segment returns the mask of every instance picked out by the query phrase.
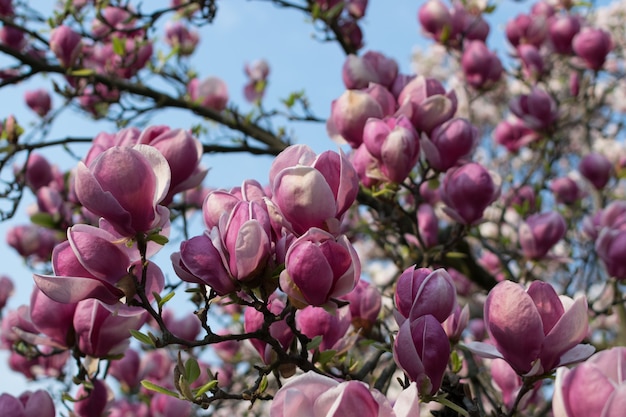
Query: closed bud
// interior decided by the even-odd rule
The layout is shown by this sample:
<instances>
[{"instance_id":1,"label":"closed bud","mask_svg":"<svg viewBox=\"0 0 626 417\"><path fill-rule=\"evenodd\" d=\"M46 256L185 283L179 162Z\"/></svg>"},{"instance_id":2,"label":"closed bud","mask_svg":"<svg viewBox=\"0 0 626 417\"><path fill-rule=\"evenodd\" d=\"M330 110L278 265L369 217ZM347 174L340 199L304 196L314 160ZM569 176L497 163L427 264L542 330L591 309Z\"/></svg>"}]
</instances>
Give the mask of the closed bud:
<instances>
[{"instance_id":1,"label":"closed bud","mask_svg":"<svg viewBox=\"0 0 626 417\"><path fill-rule=\"evenodd\" d=\"M565 236L567 230L567 226L564 219L559 213L553 211L545 213L533 215L527 218L525 222L520 225L519 232L519 242L525 257L528 259L542 259L554 245Z\"/></svg>"},{"instance_id":2,"label":"closed bud","mask_svg":"<svg viewBox=\"0 0 626 417\"><path fill-rule=\"evenodd\" d=\"M604 155L597 153L590 153L583 157L579 164L579 172L598 190L603 189L607 184L612 176L613 170L612 164Z\"/></svg>"},{"instance_id":3,"label":"closed bud","mask_svg":"<svg viewBox=\"0 0 626 417\"><path fill-rule=\"evenodd\" d=\"M583 28L573 39L573 49L576 55L582 59L586 67L592 70L597 71L602 68L609 53L613 48L613 42L609 33L601 29L587 28Z\"/></svg>"}]
</instances>

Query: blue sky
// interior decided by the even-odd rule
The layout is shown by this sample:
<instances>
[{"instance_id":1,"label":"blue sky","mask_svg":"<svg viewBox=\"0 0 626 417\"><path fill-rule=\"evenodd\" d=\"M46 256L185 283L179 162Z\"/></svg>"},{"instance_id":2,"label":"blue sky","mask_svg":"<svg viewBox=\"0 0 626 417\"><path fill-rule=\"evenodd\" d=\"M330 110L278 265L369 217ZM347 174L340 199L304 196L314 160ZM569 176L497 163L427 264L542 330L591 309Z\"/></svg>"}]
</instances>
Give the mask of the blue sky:
<instances>
[{"instance_id":1,"label":"blue sky","mask_svg":"<svg viewBox=\"0 0 626 417\"><path fill-rule=\"evenodd\" d=\"M291 92L304 89L316 115L326 118L329 114L331 101L344 91L340 70L345 58L338 45L313 40L314 29L301 14L294 10L279 9L265 1L230 0L218 2L218 16L213 24L202 28L200 45L191 60L200 77L217 76L224 79L229 88L231 100L243 109L249 107L243 100L242 89L246 80L243 70L244 63L263 58L269 62L271 69L267 94L265 99L266 107L279 106L279 100L288 96ZM421 35L416 16L421 1L399 0L371 0L363 24L366 46L364 50L378 50L396 59L402 72L411 73L411 52L416 45L425 45L428 41ZM203 163L211 169L205 184L216 187L229 187L240 184L245 178L255 178L262 183L267 182L267 174L271 158L217 155L207 157ZM0 119L14 113L20 122L27 127L37 118L23 103L23 92L40 87L49 87L49 80L38 78L18 85L2 89L0 104ZM11 276L17 285L16 295L11 299L8 308L14 308L28 300L32 286L31 274L23 265L22 260L0 239L3 268L0 272ZM65 112L53 126L51 137L78 136L93 136L103 130L113 132L111 124L94 122L83 116ZM306 143L319 152L337 147L328 139L323 124L299 124L292 127L299 143ZM507 2L501 5L499 12L489 18L493 22L490 43L501 50L506 50L502 30L505 20L520 11L530 7L530 3L522 5ZM24 379L2 365L6 360L6 352L0 351L0 391L17 395L27 388ZM159 113L156 123L185 128L198 121L179 111ZM66 169L73 165L61 152L52 151L45 154ZM9 225L28 221L21 215L9 223L0 224L0 235L4 236ZM166 273L171 273L169 265L162 265ZM0 56L0 65L6 65L6 59ZM54 6L55 0L48 0L49 7ZM205 122L210 129L214 128L213 123ZM53 102L60 104L58 96Z\"/></svg>"}]
</instances>

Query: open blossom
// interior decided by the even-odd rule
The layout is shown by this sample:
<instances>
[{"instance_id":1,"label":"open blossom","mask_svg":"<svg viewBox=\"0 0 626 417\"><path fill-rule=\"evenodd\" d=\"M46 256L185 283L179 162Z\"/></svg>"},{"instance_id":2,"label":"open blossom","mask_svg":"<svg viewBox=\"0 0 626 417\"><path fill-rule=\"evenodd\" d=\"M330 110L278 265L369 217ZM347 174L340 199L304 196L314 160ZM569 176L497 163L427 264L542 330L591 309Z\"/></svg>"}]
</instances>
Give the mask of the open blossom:
<instances>
[{"instance_id":1,"label":"open blossom","mask_svg":"<svg viewBox=\"0 0 626 417\"><path fill-rule=\"evenodd\" d=\"M313 372L309 372L288 380L276 394L270 409L270 417L290 417L294 416L321 417L357 416L364 417L408 417L420 415L417 391L415 384L412 384L400 394L392 408L384 395L375 390L371 390L367 385L360 381L346 381L342 382Z\"/></svg>"},{"instance_id":2,"label":"open blossom","mask_svg":"<svg viewBox=\"0 0 626 417\"><path fill-rule=\"evenodd\" d=\"M487 358L501 358L508 362L519 375L526 376L540 375L550 372L560 366L582 361L589 357L596 350L593 346L580 343L587 334L588 327L587 302L585 297L579 297L574 300L564 296L559 297L551 285L540 281L535 281L525 290L521 285L508 281L502 281L491 290L485 303L484 312L485 324L493 344L474 342L468 343L468 348L478 355Z\"/></svg>"},{"instance_id":3,"label":"open blossom","mask_svg":"<svg viewBox=\"0 0 626 417\"><path fill-rule=\"evenodd\" d=\"M626 279L626 264L624 260L626 256L626 230L613 229L606 227L601 230L595 245L598 255L603 262L609 275L617 279L622 280Z\"/></svg>"},{"instance_id":4,"label":"open blossom","mask_svg":"<svg viewBox=\"0 0 626 417\"><path fill-rule=\"evenodd\" d=\"M263 59L245 65L244 70L248 78L248 82L244 85L244 96L248 102L254 103L262 99L264 95L270 70L269 64Z\"/></svg>"},{"instance_id":5,"label":"open blossom","mask_svg":"<svg viewBox=\"0 0 626 417\"><path fill-rule=\"evenodd\" d=\"M597 353L584 362L572 369L558 368L555 383L555 392L552 407L554 417L587 417L591 416L612 417L623 417L626 397L626 347L615 347Z\"/></svg>"},{"instance_id":6,"label":"open blossom","mask_svg":"<svg viewBox=\"0 0 626 417\"><path fill-rule=\"evenodd\" d=\"M313 227L321 228L335 234L339 233L340 221L343 215L355 201L359 186L357 174L353 166L344 155L329 151L324 152L318 156L306 145L296 145L288 148L276 157L270 170L270 186L272 190L272 200L278 208L294 233L300 236Z\"/></svg>"},{"instance_id":7,"label":"open blossom","mask_svg":"<svg viewBox=\"0 0 626 417\"><path fill-rule=\"evenodd\" d=\"M453 89L447 92L442 84L436 79L418 76L405 85L398 97L399 108L396 115L404 114L409 118L418 132L423 132L429 134L438 126L451 119L457 111L457 97Z\"/></svg>"},{"instance_id":8,"label":"open blossom","mask_svg":"<svg viewBox=\"0 0 626 417\"><path fill-rule=\"evenodd\" d=\"M141 260L131 259L128 248L114 235L101 228L79 224L68 229L67 235L68 240L56 246L52 255L52 264L55 275L34 274L35 283L47 296L60 303L74 303L91 298L99 299L109 304L114 304L123 297L134 297L134 279L140 279L131 275L142 272ZM149 299L153 297L151 292L160 292L164 285L164 277L159 267L151 262L146 265L146 292Z\"/></svg>"},{"instance_id":9,"label":"open blossom","mask_svg":"<svg viewBox=\"0 0 626 417\"><path fill-rule=\"evenodd\" d=\"M169 210L159 204L166 196L170 186L171 172L168 162L158 150L150 146L140 144L133 147L113 147L103 152L87 166L80 161L76 171L75 182L76 195L85 208L109 221L120 234L131 237L139 233L147 233L164 226L169 220Z\"/></svg>"},{"instance_id":10,"label":"open blossom","mask_svg":"<svg viewBox=\"0 0 626 417\"><path fill-rule=\"evenodd\" d=\"M173 48L178 48L177 53L182 56L189 56L193 53L199 41L199 36L197 32L188 28L178 20L177 22L167 22L165 30L165 40L168 45Z\"/></svg>"}]
</instances>

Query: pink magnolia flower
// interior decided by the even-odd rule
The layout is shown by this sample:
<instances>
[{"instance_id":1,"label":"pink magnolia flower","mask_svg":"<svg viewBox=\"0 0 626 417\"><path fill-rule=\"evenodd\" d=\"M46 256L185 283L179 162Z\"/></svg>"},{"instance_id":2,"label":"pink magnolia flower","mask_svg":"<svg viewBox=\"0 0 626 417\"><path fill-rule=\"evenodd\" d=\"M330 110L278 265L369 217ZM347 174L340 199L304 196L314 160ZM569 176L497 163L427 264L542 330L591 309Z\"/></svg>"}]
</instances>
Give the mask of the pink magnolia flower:
<instances>
[{"instance_id":1,"label":"pink magnolia flower","mask_svg":"<svg viewBox=\"0 0 626 417\"><path fill-rule=\"evenodd\" d=\"M574 300L564 296L559 297L551 285L540 281L534 281L526 290L520 285L507 280L497 284L490 292L485 303L484 312L484 320L493 345L480 342L470 342L467 347L477 355L488 358L501 358L507 361L519 375L530 376L546 374L560 366L582 361L589 357L596 350L593 346L580 343L587 334L588 326L587 303L585 296L579 297Z\"/></svg>"},{"instance_id":2,"label":"pink magnolia flower","mask_svg":"<svg viewBox=\"0 0 626 417\"><path fill-rule=\"evenodd\" d=\"M355 415L363 417L406 417L420 415L418 397L415 384L412 384L400 394L392 408L386 398L378 391L369 389L367 385L359 381L340 382L334 379L312 372L308 372L291 379L281 387L275 396L270 409L270 417L289 417L293 416L314 417L350 416Z\"/></svg>"},{"instance_id":3,"label":"pink magnolia flower","mask_svg":"<svg viewBox=\"0 0 626 417\"><path fill-rule=\"evenodd\" d=\"M199 236L196 236L186 241L181 242L180 251L171 255L172 264L176 273L183 281L210 286L217 294L222 296L236 290L235 280L232 279L222 261L220 253L213 243L211 237L206 233Z\"/></svg>"},{"instance_id":4,"label":"pink magnolia flower","mask_svg":"<svg viewBox=\"0 0 626 417\"><path fill-rule=\"evenodd\" d=\"M123 297L135 297L135 280L141 280L142 266L141 260L131 259L129 255L129 249L114 235L103 229L87 225L78 224L68 229L68 240L56 246L52 255L52 264L55 275L34 274L33 277L37 286L50 298L61 303L74 303L90 298L95 298L109 304L115 304ZM164 275L156 264L149 262L146 268L146 293L149 299L153 298L152 292L159 292L164 288Z\"/></svg>"},{"instance_id":5,"label":"pink magnolia flower","mask_svg":"<svg viewBox=\"0 0 626 417\"><path fill-rule=\"evenodd\" d=\"M140 357L138 352L133 349L128 349L124 352L124 356L120 359L110 361L109 374L119 381L124 391L131 392L137 388L140 382L142 376L140 372Z\"/></svg>"},{"instance_id":6,"label":"pink magnolia flower","mask_svg":"<svg viewBox=\"0 0 626 417\"><path fill-rule=\"evenodd\" d=\"M409 118L414 126L419 132L423 132L429 134L438 126L451 119L457 111L457 99L456 94L453 89L446 93L444 86L436 79L418 76L405 85L398 97L399 108L396 115L403 114Z\"/></svg>"},{"instance_id":7,"label":"pink magnolia flower","mask_svg":"<svg viewBox=\"0 0 626 417\"><path fill-rule=\"evenodd\" d=\"M444 43L452 38L456 34L453 34L453 24L452 15L448 7L440 0L429 0L422 5L418 12L418 19L424 30L426 32L436 40Z\"/></svg>"},{"instance_id":8,"label":"pink magnolia flower","mask_svg":"<svg viewBox=\"0 0 626 417\"><path fill-rule=\"evenodd\" d=\"M342 68L342 77L345 87L349 90L363 89L368 87L372 83L376 83L388 88L393 84L398 72L398 63L393 59L387 57L381 53L373 51L369 51L360 56L351 54L347 56Z\"/></svg>"},{"instance_id":9,"label":"pink magnolia flower","mask_svg":"<svg viewBox=\"0 0 626 417\"><path fill-rule=\"evenodd\" d=\"M377 319L382 306L382 296L380 291L372 284L364 280L360 280L353 290L340 298L350 302L349 306L352 319L352 324L355 329L364 329L366 333L372 328Z\"/></svg>"},{"instance_id":10,"label":"pink magnolia flower","mask_svg":"<svg viewBox=\"0 0 626 417\"><path fill-rule=\"evenodd\" d=\"M320 352L332 349L337 350L341 349L340 341L346 334L350 326L352 317L349 306L342 307L331 313L320 307L308 306L296 312L296 324L298 328L303 334L312 339L319 335L323 338L318 348Z\"/></svg>"},{"instance_id":11,"label":"pink magnolia flower","mask_svg":"<svg viewBox=\"0 0 626 417\"><path fill-rule=\"evenodd\" d=\"M318 228L312 228L292 243L286 253L285 268L280 275L280 286L294 304L301 307L308 305L319 306L334 306L332 299L345 295L354 289L360 277L360 262L355 250L345 235L336 237Z\"/></svg>"},{"instance_id":12,"label":"pink magnolia flower","mask_svg":"<svg viewBox=\"0 0 626 417\"><path fill-rule=\"evenodd\" d=\"M130 307L120 304L113 306L107 305L98 300L90 299L78 303L73 319L77 345L82 353L97 358L101 358L125 352L128 347L130 336L130 330L138 330L148 319L147 313L144 309L136 307Z\"/></svg>"},{"instance_id":13,"label":"pink magnolia flower","mask_svg":"<svg viewBox=\"0 0 626 417\"><path fill-rule=\"evenodd\" d=\"M424 395L434 395L440 388L450 355L450 344L447 336L439 321L433 316L429 314L420 316L415 319L409 319L403 322L394 341L393 354L395 362L416 385L419 392Z\"/></svg>"},{"instance_id":14,"label":"pink magnolia flower","mask_svg":"<svg viewBox=\"0 0 626 417\"><path fill-rule=\"evenodd\" d=\"M223 111L226 107L229 98L227 86L222 80L216 77L209 77L201 81L195 78L190 81L187 88L191 101L200 105L219 112Z\"/></svg>"},{"instance_id":15,"label":"pink magnolia flower","mask_svg":"<svg viewBox=\"0 0 626 417\"><path fill-rule=\"evenodd\" d=\"M76 62L81 53L82 47L82 43L81 36L69 27L64 25L61 25L53 30L50 36L50 48L56 56L63 67L69 68L73 66Z\"/></svg>"},{"instance_id":16,"label":"pink magnolia flower","mask_svg":"<svg viewBox=\"0 0 626 417\"><path fill-rule=\"evenodd\" d=\"M552 211L544 213L532 215L525 220L519 227L519 242L525 257L529 259L542 259L554 245L565 236L567 230L567 226L563 217L558 212Z\"/></svg>"},{"instance_id":17,"label":"pink magnolia flower","mask_svg":"<svg viewBox=\"0 0 626 417\"><path fill-rule=\"evenodd\" d=\"M522 71L525 78L532 82L535 82L541 78L544 72L544 61L538 48L533 45L527 44L522 44L517 47L517 55L522 65Z\"/></svg>"},{"instance_id":18,"label":"pink magnolia flower","mask_svg":"<svg viewBox=\"0 0 626 417\"><path fill-rule=\"evenodd\" d=\"M379 174L383 179L395 183L403 183L418 162L420 148L417 133L406 116L400 116L396 118L377 119L373 118L368 119L363 130L363 142L369 153L378 161Z\"/></svg>"},{"instance_id":19,"label":"pink magnolia flower","mask_svg":"<svg viewBox=\"0 0 626 417\"><path fill-rule=\"evenodd\" d=\"M54 168L45 157L38 153L32 153L29 157L23 170L24 170L24 178L27 186L34 192L35 192L42 187L50 185L55 179L55 172ZM19 170L16 166L16 175L19 175Z\"/></svg>"},{"instance_id":20,"label":"pink magnolia flower","mask_svg":"<svg viewBox=\"0 0 626 417\"><path fill-rule=\"evenodd\" d=\"M150 409L152 417L178 417L189 416L192 411L192 404L188 401L172 397L168 395L158 393L150 400Z\"/></svg>"},{"instance_id":21,"label":"pink magnolia flower","mask_svg":"<svg viewBox=\"0 0 626 417\"><path fill-rule=\"evenodd\" d=\"M45 117L51 109L51 99L49 93L44 89L38 89L36 90L27 91L24 96L26 104L36 113L41 117Z\"/></svg>"},{"instance_id":22,"label":"pink magnolia flower","mask_svg":"<svg viewBox=\"0 0 626 417\"><path fill-rule=\"evenodd\" d=\"M344 155L329 151L324 152L317 156L307 145L296 145L288 148L276 157L270 169L270 186L272 190L272 200L278 208L294 233L300 236L312 227L324 229L334 234L338 234L340 230L340 221L344 213L351 207L355 200L358 192L359 186L357 174L352 165Z\"/></svg>"},{"instance_id":23,"label":"pink magnolia flower","mask_svg":"<svg viewBox=\"0 0 626 417\"><path fill-rule=\"evenodd\" d=\"M550 94L536 87L528 94L524 94L511 100L509 106L512 113L523 121L526 126L536 131L548 129L557 121L559 113L556 102Z\"/></svg>"},{"instance_id":24,"label":"pink magnolia flower","mask_svg":"<svg viewBox=\"0 0 626 417\"><path fill-rule=\"evenodd\" d=\"M437 319L440 323L444 322L453 312L456 305L456 290L451 277L444 269L433 270L426 268L418 268L414 265L405 270L398 278L395 294L396 307L401 316L413 320L421 316L430 315Z\"/></svg>"},{"instance_id":25,"label":"pink magnolia flower","mask_svg":"<svg viewBox=\"0 0 626 417\"><path fill-rule=\"evenodd\" d=\"M346 142L353 148L357 148L363 141L363 131L366 121L372 117L381 119L384 116L382 108L376 99L366 92L359 90L346 90L340 97L331 103L331 113L326 125L328 134L335 142L342 143Z\"/></svg>"},{"instance_id":26,"label":"pink magnolia flower","mask_svg":"<svg viewBox=\"0 0 626 417\"><path fill-rule=\"evenodd\" d=\"M516 152L523 147L531 143L540 139L540 135L532 129L524 124L522 120L515 118L511 120L504 120L497 125L493 135L497 143L507 148L508 151L512 152Z\"/></svg>"},{"instance_id":27,"label":"pink magnolia flower","mask_svg":"<svg viewBox=\"0 0 626 417\"><path fill-rule=\"evenodd\" d=\"M468 120L460 118L456 118L450 120L435 128L429 136L422 134L421 144L425 155L431 167L440 172L444 172L456 165L472 153L477 143L478 131Z\"/></svg>"},{"instance_id":28,"label":"pink magnolia flower","mask_svg":"<svg viewBox=\"0 0 626 417\"><path fill-rule=\"evenodd\" d=\"M165 28L165 40L168 45L173 48L177 48L178 54L181 56L188 56L193 54L199 41L199 36L197 32L188 28L180 21L168 22Z\"/></svg>"},{"instance_id":29,"label":"pink magnolia flower","mask_svg":"<svg viewBox=\"0 0 626 417\"><path fill-rule=\"evenodd\" d=\"M8 300L13 293L14 287L13 281L9 277L4 275L0 275L0 311L5 307Z\"/></svg>"},{"instance_id":30,"label":"pink magnolia flower","mask_svg":"<svg viewBox=\"0 0 626 417\"><path fill-rule=\"evenodd\" d=\"M596 242L595 248L598 255L603 262L609 275L621 280L626 279L626 262L624 262L626 255L626 230L614 229L605 226L601 231Z\"/></svg>"},{"instance_id":31,"label":"pink magnolia flower","mask_svg":"<svg viewBox=\"0 0 626 417\"><path fill-rule=\"evenodd\" d=\"M603 189L609 181L613 172L613 167L608 158L601 154L597 153L591 153L584 156L579 163L579 172L598 190Z\"/></svg>"},{"instance_id":32,"label":"pink magnolia flower","mask_svg":"<svg viewBox=\"0 0 626 417\"><path fill-rule=\"evenodd\" d=\"M475 88L487 88L500 80L503 70L501 62L497 55L493 52L489 50L483 41L476 40L467 42L464 46L463 54L461 60L462 69L468 84Z\"/></svg>"},{"instance_id":33,"label":"pink magnolia flower","mask_svg":"<svg viewBox=\"0 0 626 417\"><path fill-rule=\"evenodd\" d=\"M572 43L573 49L577 56L581 58L586 66L590 69L596 71L600 70L603 66L607 56L613 48L613 42L610 34L602 29L588 28L584 28L574 37Z\"/></svg>"},{"instance_id":34,"label":"pink magnolia flower","mask_svg":"<svg viewBox=\"0 0 626 417\"><path fill-rule=\"evenodd\" d=\"M569 177L560 177L551 181L549 188L555 196L556 202L563 204L570 205L575 203L583 197L585 193L581 190L576 181Z\"/></svg>"},{"instance_id":35,"label":"pink magnolia flower","mask_svg":"<svg viewBox=\"0 0 626 417\"><path fill-rule=\"evenodd\" d=\"M284 319L272 321L269 327L270 336L277 340L284 350L288 350L294 337L293 332L286 320ZM263 326L265 321L265 317L263 313L251 307L246 307L244 314L244 328L245 332L250 333L260 330ZM250 339L250 341L261 357L265 364L270 364L275 358L275 353L271 345L260 339ZM279 297L272 295L267 305L269 312L277 316L281 315L287 304Z\"/></svg>"},{"instance_id":36,"label":"pink magnolia flower","mask_svg":"<svg viewBox=\"0 0 626 417\"><path fill-rule=\"evenodd\" d=\"M470 225L474 224L481 220L485 209L498 197L500 190L499 184L500 180L493 174L489 172L478 163L469 163L458 168L448 171L443 181L442 195L442 199L446 205L444 211L456 221L463 224Z\"/></svg>"},{"instance_id":37,"label":"pink magnolia flower","mask_svg":"<svg viewBox=\"0 0 626 417\"><path fill-rule=\"evenodd\" d=\"M35 286L31 294L30 301L30 320L37 329L53 342L49 344L58 347L71 347L73 342L73 332L72 321L76 308L76 303L66 304L60 303L53 300L44 294L39 288ZM54 314L49 313L54 310Z\"/></svg>"},{"instance_id":38,"label":"pink magnolia flower","mask_svg":"<svg viewBox=\"0 0 626 417\"><path fill-rule=\"evenodd\" d=\"M0 394L0 409L6 417L54 417L56 413L54 403L47 391L39 390L34 392L26 391L17 398L7 393Z\"/></svg>"},{"instance_id":39,"label":"pink magnolia flower","mask_svg":"<svg viewBox=\"0 0 626 417\"><path fill-rule=\"evenodd\" d=\"M259 101L263 98L267 84L267 80L270 70L269 64L263 59L245 65L244 69L249 81L244 85L244 96L247 101L253 103Z\"/></svg>"},{"instance_id":40,"label":"pink magnolia flower","mask_svg":"<svg viewBox=\"0 0 626 417\"><path fill-rule=\"evenodd\" d=\"M108 388L105 382L99 379L94 379L90 381L94 387L88 391L84 385L80 385L75 396L78 400L74 404L74 411L77 417L102 417L108 402Z\"/></svg>"},{"instance_id":41,"label":"pink magnolia flower","mask_svg":"<svg viewBox=\"0 0 626 417\"><path fill-rule=\"evenodd\" d=\"M462 334L468 325L470 312L469 309L469 304L467 304L462 308L457 304L454 309L452 313L442 324L442 326L448 337L451 343L458 343L461 338Z\"/></svg>"},{"instance_id":42,"label":"pink magnolia flower","mask_svg":"<svg viewBox=\"0 0 626 417\"><path fill-rule=\"evenodd\" d=\"M0 43L12 49L20 51L23 50L27 43L26 41L24 32L20 29L16 27L5 25L0 29Z\"/></svg>"},{"instance_id":43,"label":"pink magnolia flower","mask_svg":"<svg viewBox=\"0 0 626 417\"><path fill-rule=\"evenodd\" d=\"M590 416L613 417L619 417L623 415L626 402L626 347L614 347L597 353L584 362L572 369L559 368L556 375L555 390L552 406L554 417L585 417Z\"/></svg>"},{"instance_id":44,"label":"pink magnolia flower","mask_svg":"<svg viewBox=\"0 0 626 417\"><path fill-rule=\"evenodd\" d=\"M549 20L549 38L555 52L562 54L573 54L573 49L572 42L576 34L580 31L581 25L581 20L576 16L567 14L565 15L561 15Z\"/></svg>"},{"instance_id":45,"label":"pink magnolia flower","mask_svg":"<svg viewBox=\"0 0 626 417\"><path fill-rule=\"evenodd\" d=\"M506 35L510 43L515 47L525 43L540 47L546 39L548 30L547 17L543 15L533 15L519 14L516 18L508 22L505 29Z\"/></svg>"},{"instance_id":46,"label":"pink magnolia flower","mask_svg":"<svg viewBox=\"0 0 626 417\"><path fill-rule=\"evenodd\" d=\"M37 262L43 262L49 260L55 246L59 241L54 231L43 227L32 224L20 225L11 227L7 232L6 238L7 244L16 250L22 257L31 259Z\"/></svg>"},{"instance_id":47,"label":"pink magnolia flower","mask_svg":"<svg viewBox=\"0 0 626 417\"><path fill-rule=\"evenodd\" d=\"M168 162L158 150L153 147L139 144L131 148L115 146L103 152L87 166L81 161L78 165L75 178L75 193L82 205L93 213L105 218L122 235L131 237L139 233L147 233L163 227L169 220L169 210L159 204L166 196L170 187L171 173Z\"/></svg>"}]
</instances>

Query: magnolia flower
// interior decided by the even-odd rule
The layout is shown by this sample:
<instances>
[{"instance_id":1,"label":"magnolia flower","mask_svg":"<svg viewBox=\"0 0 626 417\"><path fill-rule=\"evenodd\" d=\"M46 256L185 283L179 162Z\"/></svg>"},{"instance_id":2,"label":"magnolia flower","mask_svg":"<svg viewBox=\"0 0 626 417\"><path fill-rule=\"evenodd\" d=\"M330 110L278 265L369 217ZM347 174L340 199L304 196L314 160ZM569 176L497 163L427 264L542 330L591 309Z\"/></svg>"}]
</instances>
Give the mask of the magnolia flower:
<instances>
[{"instance_id":1,"label":"magnolia flower","mask_svg":"<svg viewBox=\"0 0 626 417\"><path fill-rule=\"evenodd\" d=\"M587 302L584 296L573 300L564 296L559 297L553 287L544 282L534 281L526 290L520 285L507 280L496 285L490 292L485 303L484 311L485 323L493 345L476 341L468 344L468 348L481 357L492 358L501 358L508 362L519 375L530 376L546 374L560 366L582 361L590 356L596 350L592 345L579 344L587 334L588 327Z\"/></svg>"},{"instance_id":2,"label":"magnolia flower","mask_svg":"<svg viewBox=\"0 0 626 417\"><path fill-rule=\"evenodd\" d=\"M347 416L374 417L406 417L420 415L417 391L415 384L412 384L399 395L392 408L383 394L375 390L370 390L367 385L359 381L352 381L340 382L334 379L312 372L308 372L290 380L276 393L270 409L270 417L332 417Z\"/></svg>"}]
</instances>

